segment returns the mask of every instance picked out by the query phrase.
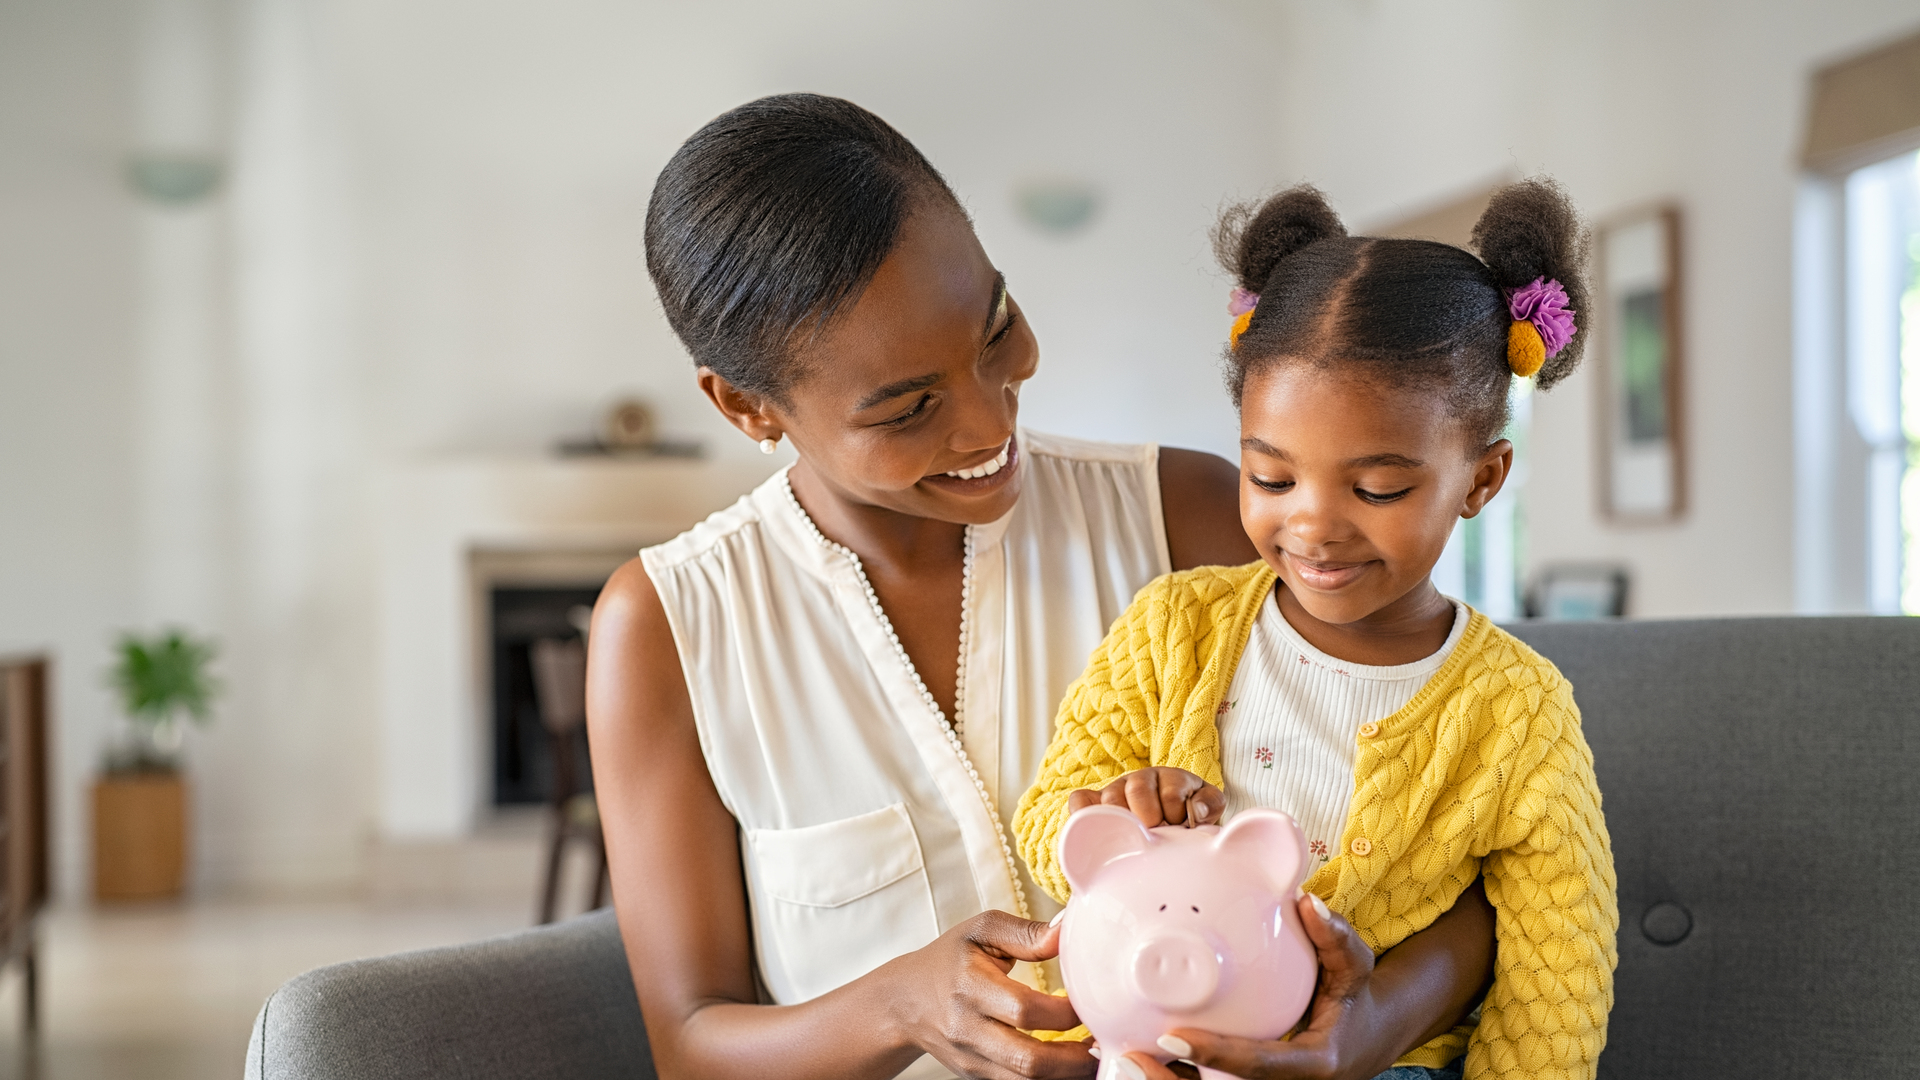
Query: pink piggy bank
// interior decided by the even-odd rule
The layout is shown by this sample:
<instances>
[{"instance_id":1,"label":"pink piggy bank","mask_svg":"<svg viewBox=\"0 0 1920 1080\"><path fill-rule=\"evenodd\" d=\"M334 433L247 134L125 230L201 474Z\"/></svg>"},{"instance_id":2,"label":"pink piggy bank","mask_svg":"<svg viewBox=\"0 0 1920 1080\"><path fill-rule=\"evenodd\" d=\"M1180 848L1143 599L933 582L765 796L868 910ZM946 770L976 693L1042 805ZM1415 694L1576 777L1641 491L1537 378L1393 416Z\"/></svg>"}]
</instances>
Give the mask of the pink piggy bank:
<instances>
[{"instance_id":1,"label":"pink piggy bank","mask_svg":"<svg viewBox=\"0 0 1920 1080\"><path fill-rule=\"evenodd\" d=\"M1275 1039L1294 1028L1309 1004L1317 976L1317 959L1295 907L1306 868L1304 837L1292 817L1277 811L1253 808L1237 815L1225 826L1144 828L1128 810L1097 805L1073 814L1059 840L1060 863L1073 891L1062 922L1059 959L1070 1001L1102 1050L1099 1080L1116 1080L1120 1055L1136 1051L1171 1060L1155 1040L1173 1028L1188 1027L1246 1038ZM1204 1077L1223 1078L1228 1074L1202 1068Z\"/></svg>"}]
</instances>

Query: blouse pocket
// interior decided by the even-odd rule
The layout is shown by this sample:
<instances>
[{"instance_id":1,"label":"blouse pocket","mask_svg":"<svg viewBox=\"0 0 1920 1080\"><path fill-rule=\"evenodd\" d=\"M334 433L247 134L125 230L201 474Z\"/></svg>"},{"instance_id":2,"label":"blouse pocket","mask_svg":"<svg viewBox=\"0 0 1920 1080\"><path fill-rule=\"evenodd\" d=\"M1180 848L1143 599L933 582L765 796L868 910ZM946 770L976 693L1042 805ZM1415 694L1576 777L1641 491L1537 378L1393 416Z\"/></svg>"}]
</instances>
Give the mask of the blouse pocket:
<instances>
[{"instance_id":1,"label":"blouse pocket","mask_svg":"<svg viewBox=\"0 0 1920 1080\"><path fill-rule=\"evenodd\" d=\"M892 958L928 944L939 935L931 889L912 822L903 804L897 803L879 810L805 828L749 830L748 839L765 899L759 928L775 947L797 1001L808 1000L862 976Z\"/></svg>"}]
</instances>

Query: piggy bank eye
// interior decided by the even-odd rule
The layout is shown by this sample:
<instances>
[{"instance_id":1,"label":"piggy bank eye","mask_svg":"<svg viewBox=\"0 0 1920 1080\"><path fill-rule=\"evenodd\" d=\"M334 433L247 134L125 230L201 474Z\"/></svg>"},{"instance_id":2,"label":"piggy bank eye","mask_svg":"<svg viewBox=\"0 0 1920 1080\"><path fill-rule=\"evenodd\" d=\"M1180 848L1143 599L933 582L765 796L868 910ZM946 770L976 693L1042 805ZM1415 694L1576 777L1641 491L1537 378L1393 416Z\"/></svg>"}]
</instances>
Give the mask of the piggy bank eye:
<instances>
[{"instance_id":1,"label":"piggy bank eye","mask_svg":"<svg viewBox=\"0 0 1920 1080\"><path fill-rule=\"evenodd\" d=\"M1162 904L1159 909L1160 911L1164 912L1167 908L1168 905Z\"/></svg>"},{"instance_id":2,"label":"piggy bank eye","mask_svg":"<svg viewBox=\"0 0 1920 1080\"><path fill-rule=\"evenodd\" d=\"M1194 913L1198 914L1200 910L1197 906L1192 906L1191 909Z\"/></svg>"}]
</instances>

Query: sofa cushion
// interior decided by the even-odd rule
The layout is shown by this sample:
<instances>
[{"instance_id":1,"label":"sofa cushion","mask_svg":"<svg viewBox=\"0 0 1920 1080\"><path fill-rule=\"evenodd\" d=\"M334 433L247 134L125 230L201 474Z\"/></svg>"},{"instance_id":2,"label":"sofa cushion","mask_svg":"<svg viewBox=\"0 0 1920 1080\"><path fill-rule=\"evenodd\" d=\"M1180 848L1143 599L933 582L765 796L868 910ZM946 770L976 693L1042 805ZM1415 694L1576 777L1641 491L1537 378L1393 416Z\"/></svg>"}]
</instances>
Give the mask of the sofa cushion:
<instances>
[{"instance_id":1,"label":"sofa cushion","mask_svg":"<svg viewBox=\"0 0 1920 1080\"><path fill-rule=\"evenodd\" d=\"M1753 1070L1777 1075L1848 1077L1904 1073L1920 1062L1920 705L1920 619L1802 618L1662 622L1523 624L1508 628L1556 663L1572 683L1599 778L1619 881L1621 923L1615 1005L1599 1074L1639 1080L1724 1075Z\"/></svg>"}]
</instances>

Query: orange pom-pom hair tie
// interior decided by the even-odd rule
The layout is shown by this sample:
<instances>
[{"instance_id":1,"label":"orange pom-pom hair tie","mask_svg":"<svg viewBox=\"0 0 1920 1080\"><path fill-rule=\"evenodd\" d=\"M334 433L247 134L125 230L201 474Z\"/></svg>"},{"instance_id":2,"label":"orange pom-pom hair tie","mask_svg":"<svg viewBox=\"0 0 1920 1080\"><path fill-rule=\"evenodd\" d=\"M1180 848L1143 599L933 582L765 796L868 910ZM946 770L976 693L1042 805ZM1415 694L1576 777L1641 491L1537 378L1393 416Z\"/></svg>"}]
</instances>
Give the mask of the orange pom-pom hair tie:
<instances>
[{"instance_id":1,"label":"orange pom-pom hair tie","mask_svg":"<svg viewBox=\"0 0 1920 1080\"><path fill-rule=\"evenodd\" d=\"M1231 291L1228 312L1235 317L1230 332L1230 348L1237 347L1237 341L1249 326L1255 308L1259 301L1259 295L1237 287Z\"/></svg>"},{"instance_id":2,"label":"orange pom-pom hair tie","mask_svg":"<svg viewBox=\"0 0 1920 1080\"><path fill-rule=\"evenodd\" d=\"M1522 378L1530 378L1538 372L1547 358L1545 343L1537 329L1529 321L1517 321L1510 324L1507 358L1513 374Z\"/></svg>"}]
</instances>

